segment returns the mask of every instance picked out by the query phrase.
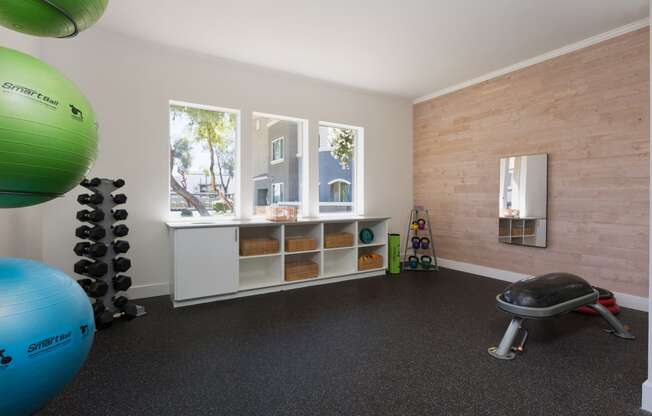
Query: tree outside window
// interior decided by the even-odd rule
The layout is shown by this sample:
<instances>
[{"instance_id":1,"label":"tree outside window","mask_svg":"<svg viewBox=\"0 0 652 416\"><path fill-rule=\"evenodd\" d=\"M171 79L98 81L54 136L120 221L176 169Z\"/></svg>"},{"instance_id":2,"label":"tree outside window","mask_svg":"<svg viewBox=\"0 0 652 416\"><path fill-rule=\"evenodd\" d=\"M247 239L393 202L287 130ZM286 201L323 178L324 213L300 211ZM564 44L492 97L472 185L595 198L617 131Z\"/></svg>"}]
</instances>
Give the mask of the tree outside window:
<instances>
[{"instance_id":1,"label":"tree outside window","mask_svg":"<svg viewBox=\"0 0 652 416\"><path fill-rule=\"evenodd\" d=\"M195 212L202 216L215 215L229 215L234 213L235 193L233 188L235 173L235 150L237 135L237 113L212 110L184 105L170 104L170 210L174 212L191 213Z\"/></svg>"}]
</instances>

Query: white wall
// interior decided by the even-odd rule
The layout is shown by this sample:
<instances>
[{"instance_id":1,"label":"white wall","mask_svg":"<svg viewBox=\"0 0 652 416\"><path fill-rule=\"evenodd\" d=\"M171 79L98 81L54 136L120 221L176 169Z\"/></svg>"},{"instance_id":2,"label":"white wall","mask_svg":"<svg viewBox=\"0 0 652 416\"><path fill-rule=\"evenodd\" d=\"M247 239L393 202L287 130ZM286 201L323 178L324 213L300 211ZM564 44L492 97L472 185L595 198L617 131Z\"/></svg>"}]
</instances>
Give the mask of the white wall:
<instances>
[{"instance_id":1,"label":"white wall","mask_svg":"<svg viewBox=\"0 0 652 416\"><path fill-rule=\"evenodd\" d=\"M200 55L127 38L108 32L93 29L72 40L43 40L43 56L45 61L60 69L78 85L91 101L100 124L101 139L98 160L90 176L123 177L127 182L129 220L133 267L130 272L137 286L132 291L132 297L166 292L169 279L167 231L164 222L167 216L169 164L168 103L170 99L242 110L242 178L250 177L251 164L247 157L251 150L252 111L309 119L311 147L318 147L318 120L361 126L365 127L366 214L392 216L391 231L404 233L404 223L412 204L412 104L408 100L379 95L220 59ZM43 257L46 262L72 273L75 219L74 214L78 207L74 199L81 189L77 188L65 197L44 206L43 239ZM241 197L244 210L251 205L252 187L246 187ZM317 178L316 151L311 164L311 177ZM381 71L382 67L368 70Z\"/></svg>"},{"instance_id":2,"label":"white wall","mask_svg":"<svg viewBox=\"0 0 652 416\"><path fill-rule=\"evenodd\" d=\"M23 257L40 258L40 249L41 245L40 236L41 226L40 222L39 207L11 209L0 209L0 257ZM35 37L25 35L0 27L0 46L15 49L34 56L40 56L40 39Z\"/></svg>"}]
</instances>

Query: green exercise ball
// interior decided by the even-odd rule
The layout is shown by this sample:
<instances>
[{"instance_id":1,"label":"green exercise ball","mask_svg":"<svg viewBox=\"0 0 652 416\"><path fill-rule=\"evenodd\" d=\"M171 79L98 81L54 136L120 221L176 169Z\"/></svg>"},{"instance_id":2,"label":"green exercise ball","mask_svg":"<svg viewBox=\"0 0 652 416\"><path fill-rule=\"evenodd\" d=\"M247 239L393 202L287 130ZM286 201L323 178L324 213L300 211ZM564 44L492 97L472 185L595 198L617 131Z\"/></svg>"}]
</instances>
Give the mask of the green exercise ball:
<instances>
[{"instance_id":1,"label":"green exercise ball","mask_svg":"<svg viewBox=\"0 0 652 416\"><path fill-rule=\"evenodd\" d=\"M99 20L107 6L109 0L1 0L0 5L0 25L19 32L37 36L59 38L72 37L91 26Z\"/></svg>"},{"instance_id":2,"label":"green exercise ball","mask_svg":"<svg viewBox=\"0 0 652 416\"><path fill-rule=\"evenodd\" d=\"M96 158L98 137L95 116L89 103L76 86L59 72L38 59L14 50L0 47L0 208L12 208L40 204L62 195L78 184L86 174Z\"/></svg>"}]
</instances>

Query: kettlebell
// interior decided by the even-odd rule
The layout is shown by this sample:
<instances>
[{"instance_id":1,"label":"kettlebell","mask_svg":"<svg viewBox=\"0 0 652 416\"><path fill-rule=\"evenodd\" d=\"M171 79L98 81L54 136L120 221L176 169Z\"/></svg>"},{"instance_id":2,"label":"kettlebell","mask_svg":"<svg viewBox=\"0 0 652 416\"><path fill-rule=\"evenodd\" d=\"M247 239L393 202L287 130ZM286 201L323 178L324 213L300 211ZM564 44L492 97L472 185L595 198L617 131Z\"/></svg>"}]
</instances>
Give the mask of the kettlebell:
<instances>
[{"instance_id":1,"label":"kettlebell","mask_svg":"<svg viewBox=\"0 0 652 416\"><path fill-rule=\"evenodd\" d=\"M419 237L415 236L416 237L412 237L411 242L412 240L412 246L414 249L418 249L420 248L420 244L421 240Z\"/></svg>"},{"instance_id":2,"label":"kettlebell","mask_svg":"<svg viewBox=\"0 0 652 416\"><path fill-rule=\"evenodd\" d=\"M418 223L417 221L413 221L410 225L410 229L414 231L418 230Z\"/></svg>"},{"instance_id":3,"label":"kettlebell","mask_svg":"<svg viewBox=\"0 0 652 416\"><path fill-rule=\"evenodd\" d=\"M418 219L417 221L417 225L419 230L423 230L425 229L425 225L426 223L425 219Z\"/></svg>"},{"instance_id":4,"label":"kettlebell","mask_svg":"<svg viewBox=\"0 0 652 416\"><path fill-rule=\"evenodd\" d=\"M419 261L418 257L414 256L410 256L408 259L409 266L411 269L415 269L418 267Z\"/></svg>"},{"instance_id":5,"label":"kettlebell","mask_svg":"<svg viewBox=\"0 0 652 416\"><path fill-rule=\"evenodd\" d=\"M430 267L432 263L432 257L428 255L424 255L423 257L422 255L420 260L423 268L426 269L430 268Z\"/></svg>"},{"instance_id":6,"label":"kettlebell","mask_svg":"<svg viewBox=\"0 0 652 416\"><path fill-rule=\"evenodd\" d=\"M422 249L427 249L429 248L429 244L430 242L429 238L425 237L424 237L420 239L420 244Z\"/></svg>"}]
</instances>

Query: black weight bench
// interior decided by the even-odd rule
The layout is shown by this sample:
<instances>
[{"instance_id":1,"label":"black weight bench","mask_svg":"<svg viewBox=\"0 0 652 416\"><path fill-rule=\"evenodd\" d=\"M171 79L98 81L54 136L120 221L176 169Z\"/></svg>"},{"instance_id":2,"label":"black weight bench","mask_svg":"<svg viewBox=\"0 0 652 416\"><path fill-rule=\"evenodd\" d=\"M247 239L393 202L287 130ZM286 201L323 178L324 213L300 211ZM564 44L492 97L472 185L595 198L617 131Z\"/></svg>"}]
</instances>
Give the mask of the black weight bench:
<instances>
[{"instance_id":1,"label":"black weight bench","mask_svg":"<svg viewBox=\"0 0 652 416\"><path fill-rule=\"evenodd\" d=\"M610 311L598 302L599 292L583 279L578 276L567 273L552 273L518 281L509 286L505 291L496 297L498 309L512 315L512 319L499 345L488 349L489 354L498 359L510 360L516 357L515 351L522 351L527 337L527 330L523 327L526 319L546 319L570 312L582 306L587 306L595 310L609 323L612 328L609 332L621 338L633 340L635 338ZM514 347L514 341L521 331L523 336L519 346Z\"/></svg>"}]
</instances>

